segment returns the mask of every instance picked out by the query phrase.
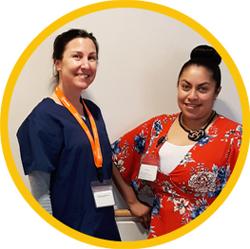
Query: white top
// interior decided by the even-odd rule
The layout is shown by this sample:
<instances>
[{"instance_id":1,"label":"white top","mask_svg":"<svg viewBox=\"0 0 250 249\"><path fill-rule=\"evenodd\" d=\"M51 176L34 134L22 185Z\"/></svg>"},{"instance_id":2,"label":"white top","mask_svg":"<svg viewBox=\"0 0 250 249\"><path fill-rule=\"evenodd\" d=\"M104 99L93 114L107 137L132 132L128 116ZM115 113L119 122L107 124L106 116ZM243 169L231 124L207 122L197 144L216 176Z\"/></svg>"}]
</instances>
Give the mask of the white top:
<instances>
[{"instance_id":1,"label":"white top","mask_svg":"<svg viewBox=\"0 0 250 249\"><path fill-rule=\"evenodd\" d=\"M173 171L180 163L188 152L194 145L194 144L182 146L179 145L175 145L166 141L162 146L159 151L160 161L160 171L165 174L167 175Z\"/></svg>"}]
</instances>

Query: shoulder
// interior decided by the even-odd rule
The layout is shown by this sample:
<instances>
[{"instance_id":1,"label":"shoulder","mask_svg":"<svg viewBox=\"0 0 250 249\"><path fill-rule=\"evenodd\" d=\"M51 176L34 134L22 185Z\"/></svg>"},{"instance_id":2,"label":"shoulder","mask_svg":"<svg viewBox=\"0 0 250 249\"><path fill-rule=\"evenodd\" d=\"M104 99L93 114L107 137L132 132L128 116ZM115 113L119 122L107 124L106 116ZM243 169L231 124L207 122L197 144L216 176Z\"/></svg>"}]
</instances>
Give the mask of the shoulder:
<instances>
[{"instance_id":1,"label":"shoulder","mask_svg":"<svg viewBox=\"0 0 250 249\"><path fill-rule=\"evenodd\" d=\"M150 130L157 130L155 131L160 132L164 127L168 126L173 123L173 122L176 118L178 114L172 114L168 115L166 114L162 114L153 117L141 124L139 127L144 128L146 128Z\"/></svg>"},{"instance_id":2,"label":"shoulder","mask_svg":"<svg viewBox=\"0 0 250 249\"><path fill-rule=\"evenodd\" d=\"M53 100L49 98L45 98L39 102L34 108L29 115L28 118L44 118L48 117L48 118L54 114L54 113L58 113L58 108L62 108L64 107L60 106L53 101Z\"/></svg>"},{"instance_id":3,"label":"shoulder","mask_svg":"<svg viewBox=\"0 0 250 249\"><path fill-rule=\"evenodd\" d=\"M239 123L226 117L222 115L218 115L217 121L217 125L222 128L229 129L239 130L240 131L242 127L243 126Z\"/></svg>"},{"instance_id":4,"label":"shoulder","mask_svg":"<svg viewBox=\"0 0 250 249\"><path fill-rule=\"evenodd\" d=\"M34 129L45 130L50 131L48 130L52 131L54 126L56 129L59 123L60 112L62 108L62 107L55 103L52 99L48 98L45 98L39 102L24 120L19 128L19 133L23 130L30 129Z\"/></svg>"},{"instance_id":5,"label":"shoulder","mask_svg":"<svg viewBox=\"0 0 250 249\"><path fill-rule=\"evenodd\" d=\"M179 113L176 113L172 114L164 114L156 116L151 119L153 123L158 122L158 123L160 122L164 124L170 123L174 121L177 118L178 114Z\"/></svg>"},{"instance_id":6,"label":"shoulder","mask_svg":"<svg viewBox=\"0 0 250 249\"><path fill-rule=\"evenodd\" d=\"M232 138L240 144L240 142L242 135L242 126L241 124L226 117L222 115L218 115L217 120L215 120L214 127L215 127L222 138L223 141L231 141Z\"/></svg>"}]
</instances>

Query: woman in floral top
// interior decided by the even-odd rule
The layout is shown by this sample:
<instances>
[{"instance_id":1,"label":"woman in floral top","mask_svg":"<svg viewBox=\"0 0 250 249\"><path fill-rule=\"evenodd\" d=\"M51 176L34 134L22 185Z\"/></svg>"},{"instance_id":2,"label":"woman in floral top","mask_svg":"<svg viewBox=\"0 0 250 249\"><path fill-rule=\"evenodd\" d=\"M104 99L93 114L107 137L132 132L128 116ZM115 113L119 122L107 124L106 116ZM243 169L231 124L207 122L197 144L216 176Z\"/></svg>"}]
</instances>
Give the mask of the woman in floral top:
<instances>
[{"instance_id":1,"label":"woman in floral top","mask_svg":"<svg viewBox=\"0 0 250 249\"><path fill-rule=\"evenodd\" d=\"M156 237L170 232L186 224L198 216L212 203L222 190L234 168L240 148L241 138L241 125L223 116L216 113L213 109L214 102L221 89L221 74L219 66L221 59L219 55L211 46L201 45L191 51L191 59L184 64L179 74L177 87L178 95L178 105L181 112L176 114L155 117L145 122L123 136L113 144L113 160L115 167L113 167L113 178L118 188L127 202L132 214L143 219L144 224L150 224L148 238Z\"/></svg>"}]
</instances>

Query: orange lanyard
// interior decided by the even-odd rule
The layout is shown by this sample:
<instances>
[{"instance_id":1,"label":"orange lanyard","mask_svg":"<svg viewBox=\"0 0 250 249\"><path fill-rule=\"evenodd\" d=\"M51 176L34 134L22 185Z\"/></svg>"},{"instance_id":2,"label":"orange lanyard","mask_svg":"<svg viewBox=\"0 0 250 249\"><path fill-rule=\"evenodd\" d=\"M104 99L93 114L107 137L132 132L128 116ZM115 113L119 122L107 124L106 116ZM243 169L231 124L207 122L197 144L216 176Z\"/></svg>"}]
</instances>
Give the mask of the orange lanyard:
<instances>
[{"instance_id":1,"label":"orange lanyard","mask_svg":"<svg viewBox=\"0 0 250 249\"><path fill-rule=\"evenodd\" d=\"M91 133L84 121L82 119L80 115L75 108L65 96L59 87L56 87L55 92L55 93L61 102L69 111L75 118L78 122L86 134L90 142L94 159L95 164L97 168L102 168L103 161L100 144L99 138L97 130L96 124L92 115L83 100L82 99L82 104L83 104L89 118L94 138L93 138Z\"/></svg>"}]
</instances>

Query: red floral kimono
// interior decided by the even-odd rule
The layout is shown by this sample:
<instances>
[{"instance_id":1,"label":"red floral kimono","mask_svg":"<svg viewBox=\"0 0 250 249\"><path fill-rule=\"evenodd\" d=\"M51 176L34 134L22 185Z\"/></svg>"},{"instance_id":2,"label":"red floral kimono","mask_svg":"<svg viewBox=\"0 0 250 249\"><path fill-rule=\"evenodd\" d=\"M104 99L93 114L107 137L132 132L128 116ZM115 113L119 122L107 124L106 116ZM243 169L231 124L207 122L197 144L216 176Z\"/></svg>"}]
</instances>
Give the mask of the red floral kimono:
<instances>
[{"instance_id":1,"label":"red floral kimono","mask_svg":"<svg viewBox=\"0 0 250 249\"><path fill-rule=\"evenodd\" d=\"M167 137L169 129L178 115L177 113L172 115L162 115L151 119L126 134L118 140L112 146L114 163L119 170L124 180L133 187L139 197L142 193L151 193L153 197L152 200L152 206L151 221L149 233L149 238L160 236L170 232L186 224L195 218L205 210L214 200L222 190L234 168L238 155L241 142L241 125L220 115L218 115L213 123L210 127L205 137L201 138L189 151L175 168L168 175L162 174L159 166L155 182L138 179L138 175L141 163L146 154L152 161L159 162L159 150Z\"/></svg>"}]
</instances>

